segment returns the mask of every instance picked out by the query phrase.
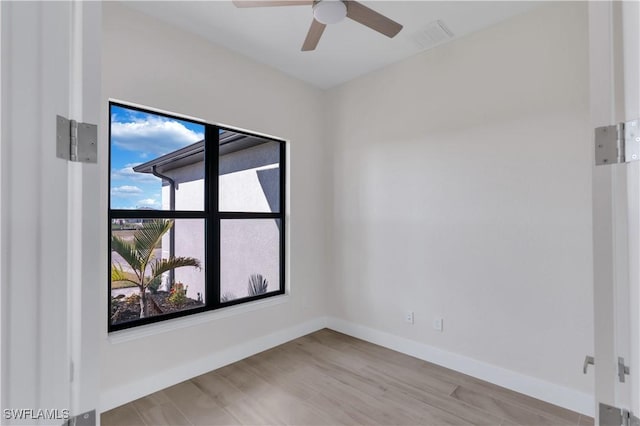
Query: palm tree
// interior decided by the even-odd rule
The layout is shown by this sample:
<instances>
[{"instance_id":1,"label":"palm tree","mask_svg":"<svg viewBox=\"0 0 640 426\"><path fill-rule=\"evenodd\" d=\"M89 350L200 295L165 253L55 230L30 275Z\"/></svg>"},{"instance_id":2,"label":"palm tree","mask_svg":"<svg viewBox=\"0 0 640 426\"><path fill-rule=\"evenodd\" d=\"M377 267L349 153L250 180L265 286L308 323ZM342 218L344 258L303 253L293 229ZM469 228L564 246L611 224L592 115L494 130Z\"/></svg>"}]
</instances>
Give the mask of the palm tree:
<instances>
[{"instance_id":1,"label":"palm tree","mask_svg":"<svg viewBox=\"0 0 640 426\"><path fill-rule=\"evenodd\" d=\"M133 233L133 241L128 241L113 234L111 240L111 249L120 255L129 265L134 273L125 272L120 264L112 264L111 275L112 282L125 281L136 285L140 292L140 318L148 317L148 310L146 290L153 281L164 273L179 267L192 266L197 268L201 267L199 260L191 257L170 257L166 259L155 259L154 251L163 237L174 225L174 221L166 219L155 219L145 223ZM151 275L146 275L149 271Z\"/></svg>"}]
</instances>

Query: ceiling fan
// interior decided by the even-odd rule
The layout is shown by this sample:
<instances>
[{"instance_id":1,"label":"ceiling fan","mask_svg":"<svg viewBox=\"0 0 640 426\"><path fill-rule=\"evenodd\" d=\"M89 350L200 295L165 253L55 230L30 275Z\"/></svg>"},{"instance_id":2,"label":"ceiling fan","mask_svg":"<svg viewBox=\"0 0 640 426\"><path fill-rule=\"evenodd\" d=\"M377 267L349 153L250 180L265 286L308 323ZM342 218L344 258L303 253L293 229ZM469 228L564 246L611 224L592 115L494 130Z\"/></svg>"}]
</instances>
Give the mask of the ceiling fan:
<instances>
[{"instance_id":1,"label":"ceiling fan","mask_svg":"<svg viewBox=\"0 0 640 426\"><path fill-rule=\"evenodd\" d=\"M243 8L285 6L292 6L311 5L313 10L313 20L302 47L301 51L310 51L315 49L327 24L333 24L339 22L347 17L380 33L392 38L401 30L403 26L356 1L350 0L232 0L236 7Z\"/></svg>"}]
</instances>

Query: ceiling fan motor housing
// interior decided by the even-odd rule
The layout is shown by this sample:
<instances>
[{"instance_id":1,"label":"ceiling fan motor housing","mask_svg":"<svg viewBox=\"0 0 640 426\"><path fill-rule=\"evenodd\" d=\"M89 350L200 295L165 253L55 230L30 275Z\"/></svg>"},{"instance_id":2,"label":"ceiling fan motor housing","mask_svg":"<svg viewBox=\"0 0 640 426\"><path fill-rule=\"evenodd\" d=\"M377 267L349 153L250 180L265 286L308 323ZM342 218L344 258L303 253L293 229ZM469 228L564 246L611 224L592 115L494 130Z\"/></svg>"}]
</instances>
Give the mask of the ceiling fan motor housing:
<instances>
[{"instance_id":1,"label":"ceiling fan motor housing","mask_svg":"<svg viewBox=\"0 0 640 426\"><path fill-rule=\"evenodd\" d=\"M323 24L334 24L343 20L347 14L347 7L344 1L338 0L316 0L313 5L313 11L314 19Z\"/></svg>"}]
</instances>

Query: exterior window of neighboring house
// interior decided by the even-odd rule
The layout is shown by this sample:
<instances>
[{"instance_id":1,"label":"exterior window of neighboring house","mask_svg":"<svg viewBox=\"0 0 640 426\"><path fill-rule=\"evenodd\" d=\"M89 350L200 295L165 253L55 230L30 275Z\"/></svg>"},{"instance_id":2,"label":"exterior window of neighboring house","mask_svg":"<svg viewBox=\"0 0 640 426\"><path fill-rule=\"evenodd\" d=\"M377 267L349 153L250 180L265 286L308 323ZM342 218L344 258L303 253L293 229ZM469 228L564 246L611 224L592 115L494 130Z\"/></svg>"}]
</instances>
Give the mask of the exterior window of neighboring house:
<instances>
[{"instance_id":1,"label":"exterior window of neighboring house","mask_svg":"<svg viewBox=\"0 0 640 426\"><path fill-rule=\"evenodd\" d=\"M110 163L109 256L110 280L109 332L216 309L284 293L285 165L285 141L238 131L207 123L110 102Z\"/></svg>"}]
</instances>

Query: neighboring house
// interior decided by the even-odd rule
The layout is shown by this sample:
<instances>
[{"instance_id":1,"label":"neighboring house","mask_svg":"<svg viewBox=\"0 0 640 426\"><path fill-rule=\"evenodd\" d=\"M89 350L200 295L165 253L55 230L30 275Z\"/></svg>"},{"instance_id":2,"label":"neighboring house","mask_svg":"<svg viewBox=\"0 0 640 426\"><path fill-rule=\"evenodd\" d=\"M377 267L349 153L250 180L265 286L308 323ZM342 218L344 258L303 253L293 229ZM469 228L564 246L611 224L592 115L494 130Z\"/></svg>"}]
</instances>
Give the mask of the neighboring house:
<instances>
[{"instance_id":1,"label":"neighboring house","mask_svg":"<svg viewBox=\"0 0 640 426\"><path fill-rule=\"evenodd\" d=\"M220 211L235 212L269 212L278 211L280 201L279 186L279 151L277 143L261 138L223 131L220 136L219 205ZM221 241L220 258L221 294L229 299L246 297L250 274L260 274L269 282L268 291L276 291L279 286L279 223L273 219L222 219L220 225ZM204 169L205 145L203 140L134 167L134 171L141 173L150 173L162 179L162 210L195 211L204 211L205 195ZM195 257L203 262L203 270L187 267L179 268L164 277L161 289L168 290L171 282L181 282L188 287L187 296L193 299L205 298L205 262L204 219L178 219L172 231L164 236L162 243L162 256L166 258L171 255ZM214 253L209 256L214 261L209 264L214 266L218 256Z\"/></svg>"},{"instance_id":2,"label":"neighboring house","mask_svg":"<svg viewBox=\"0 0 640 426\"><path fill-rule=\"evenodd\" d=\"M112 224L123 226L136 227L140 227L144 223L148 222L150 219L132 218L127 219L121 218L117 219L112 219ZM147 207L140 207L136 210L154 210L154 209Z\"/></svg>"}]
</instances>

